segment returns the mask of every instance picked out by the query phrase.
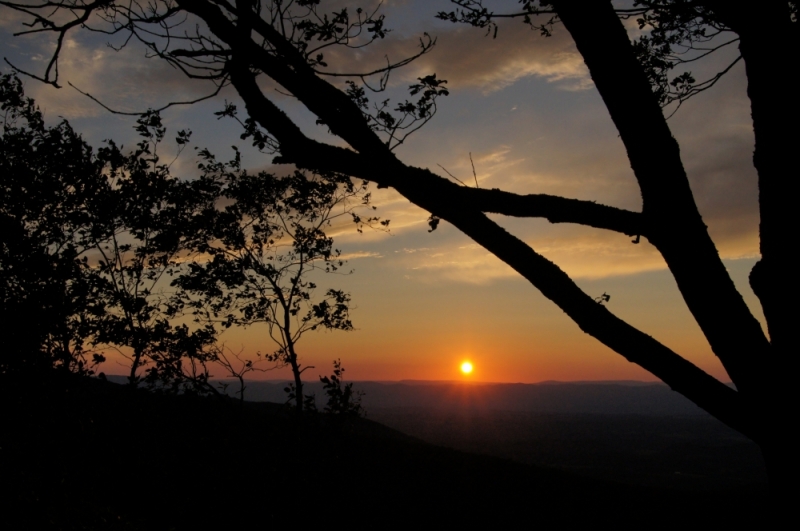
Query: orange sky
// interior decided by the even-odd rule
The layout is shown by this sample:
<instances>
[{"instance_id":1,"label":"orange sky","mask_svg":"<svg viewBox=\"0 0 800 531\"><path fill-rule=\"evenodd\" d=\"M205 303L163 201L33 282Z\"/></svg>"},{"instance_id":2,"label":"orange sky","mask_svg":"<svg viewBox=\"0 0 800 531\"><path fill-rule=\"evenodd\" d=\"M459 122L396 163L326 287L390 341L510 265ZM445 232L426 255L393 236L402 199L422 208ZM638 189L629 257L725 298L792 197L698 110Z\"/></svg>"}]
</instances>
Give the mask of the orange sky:
<instances>
[{"instance_id":1,"label":"orange sky","mask_svg":"<svg viewBox=\"0 0 800 531\"><path fill-rule=\"evenodd\" d=\"M532 382L547 380L653 379L649 375L581 332L563 313L511 270L445 223L428 234L427 215L393 192L381 189L373 195L378 215L391 220L391 233L357 233L348 226L336 230L336 243L350 258L353 275L319 278L320 286L341 288L352 292L355 332L309 333L298 346L305 363L317 367L310 374L329 372L331 359L341 358L349 379L462 379L458 365L468 357L475 365L471 381ZM387 22L397 21L398 32L357 60L366 65L389 54L396 58L414 47L420 31L427 30L439 38L434 51L393 78L393 87L402 87L426 72L448 80L453 94L440 101L438 116L397 151L403 161L441 173L439 165L463 180L472 179L471 152L480 185L524 193L556 194L639 210L638 190L617 134L566 32L560 29L548 40L517 22L502 24L497 39L485 38L483 31L436 22L431 16L448 2L387 2ZM758 255L757 182L751 161L753 142L742 65L738 65L712 90L689 101L669 122L679 143L697 202L730 272L752 309L759 307L746 282L747 274ZM542 220L495 219L569 272L590 295L610 294L609 308L719 378L728 380L688 313L662 260L647 242L634 246L626 236L576 226L553 226ZM142 109L164 103L167 99L197 97L203 90L159 62L144 59L140 48L116 54L89 37L67 41L61 76L118 109ZM131 146L133 118L113 116L70 89L57 90L28 81L26 91L39 102L51 122L65 116L96 147L109 136ZM237 100L230 90L216 100L163 114L171 132L189 126L194 132L193 143L226 157L231 143L241 146L248 167L267 168L271 160L240 141L237 126L213 118L223 99ZM3 52L21 63L36 64L45 47L10 37L15 20L0 21ZM246 354L272 349L262 329L228 331L223 338L227 345ZM325 137L308 113L286 98L279 102L307 131ZM179 158L172 170L192 174L195 162L190 155ZM263 374L265 378L285 377L287 370Z\"/></svg>"}]
</instances>

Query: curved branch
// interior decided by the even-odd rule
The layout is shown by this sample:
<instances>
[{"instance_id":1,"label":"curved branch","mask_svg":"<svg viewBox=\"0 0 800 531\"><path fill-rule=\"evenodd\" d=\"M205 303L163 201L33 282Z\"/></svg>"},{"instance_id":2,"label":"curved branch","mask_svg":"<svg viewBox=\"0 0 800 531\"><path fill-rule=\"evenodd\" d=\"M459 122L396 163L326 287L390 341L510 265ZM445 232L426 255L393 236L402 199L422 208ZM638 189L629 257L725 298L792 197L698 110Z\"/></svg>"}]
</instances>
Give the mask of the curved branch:
<instances>
[{"instance_id":1,"label":"curved branch","mask_svg":"<svg viewBox=\"0 0 800 531\"><path fill-rule=\"evenodd\" d=\"M427 39L427 42L420 39L420 46L421 50L417 53L411 56L407 57L396 63L390 63L387 56L387 66L382 67L368 72L359 72L343 73L327 72L315 69L314 72L319 75L334 77L356 77L363 78L386 73L409 64L423 55L429 52L436 43L436 39L430 37L427 33L423 33Z\"/></svg>"},{"instance_id":2,"label":"curved branch","mask_svg":"<svg viewBox=\"0 0 800 531\"><path fill-rule=\"evenodd\" d=\"M176 49L167 53L174 57L185 57L190 58L214 56L230 56L233 52L230 50L207 50L203 49L197 50Z\"/></svg>"},{"instance_id":3,"label":"curved branch","mask_svg":"<svg viewBox=\"0 0 800 531\"><path fill-rule=\"evenodd\" d=\"M190 101L185 101L171 102L157 109L152 109L153 112L160 112L174 106L183 105L190 105L210 99L218 95L225 85L225 77L217 87L216 90L212 93ZM141 116L148 111L134 112L127 112L115 110L109 107L97 98L81 90L70 82L67 82L70 86L82 95L87 97L102 107L107 111L113 114L128 116Z\"/></svg>"}]
</instances>

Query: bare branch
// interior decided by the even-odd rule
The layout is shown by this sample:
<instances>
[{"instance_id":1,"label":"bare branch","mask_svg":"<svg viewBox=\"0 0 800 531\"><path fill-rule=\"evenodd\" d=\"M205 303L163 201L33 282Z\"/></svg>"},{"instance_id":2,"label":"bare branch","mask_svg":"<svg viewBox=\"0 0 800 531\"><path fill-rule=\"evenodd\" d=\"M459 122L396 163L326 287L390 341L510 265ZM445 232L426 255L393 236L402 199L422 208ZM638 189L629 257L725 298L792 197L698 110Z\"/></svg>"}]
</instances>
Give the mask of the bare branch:
<instances>
[{"instance_id":1,"label":"bare branch","mask_svg":"<svg viewBox=\"0 0 800 531\"><path fill-rule=\"evenodd\" d=\"M476 186L476 188L480 188L478 183L477 176L474 163L471 152L470 151L469 156L471 165L474 178Z\"/></svg>"},{"instance_id":2,"label":"bare branch","mask_svg":"<svg viewBox=\"0 0 800 531\"><path fill-rule=\"evenodd\" d=\"M128 112L116 110L108 106L98 99L90 94L83 91L78 88L70 82L67 82L71 87L83 95L87 97L99 105L112 114L130 116L140 116L148 112L160 112L174 106L185 105L190 105L210 99L218 95L225 85L223 82L219 84L213 93L201 97L194 100L171 102L159 108L142 111L138 111Z\"/></svg>"},{"instance_id":3,"label":"bare branch","mask_svg":"<svg viewBox=\"0 0 800 531\"><path fill-rule=\"evenodd\" d=\"M467 186L464 182L459 179L449 171L443 166L442 165L437 163L437 167L438 166L444 171L452 178L457 181L463 186Z\"/></svg>"}]
</instances>

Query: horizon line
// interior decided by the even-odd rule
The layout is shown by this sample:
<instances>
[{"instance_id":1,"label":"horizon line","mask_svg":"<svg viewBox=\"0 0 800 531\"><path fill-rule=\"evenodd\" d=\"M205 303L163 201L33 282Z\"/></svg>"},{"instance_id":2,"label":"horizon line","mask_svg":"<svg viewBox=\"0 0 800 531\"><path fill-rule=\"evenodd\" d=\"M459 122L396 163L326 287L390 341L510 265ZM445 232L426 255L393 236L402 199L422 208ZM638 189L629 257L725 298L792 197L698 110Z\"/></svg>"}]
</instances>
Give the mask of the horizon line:
<instances>
[{"instance_id":1,"label":"horizon line","mask_svg":"<svg viewBox=\"0 0 800 531\"><path fill-rule=\"evenodd\" d=\"M358 379L347 380L347 382L358 383L397 384L419 384L423 385L444 384L494 385L541 385L586 384L625 385L651 385L655 384L666 385L662 380L636 380L632 379L594 380L543 380L535 382L503 382L493 381L449 380L405 379L396 380ZM292 383L291 377L284 378L264 379L245 379L245 382L250 383L260 382L272 384L279 384ZM222 377L209 380L216 382L237 382L237 378L229 377ZM106 378L121 379L127 379L127 375L117 374L105 374ZM313 381L306 382L306 384L317 383ZM733 382L721 382L728 385Z\"/></svg>"}]
</instances>

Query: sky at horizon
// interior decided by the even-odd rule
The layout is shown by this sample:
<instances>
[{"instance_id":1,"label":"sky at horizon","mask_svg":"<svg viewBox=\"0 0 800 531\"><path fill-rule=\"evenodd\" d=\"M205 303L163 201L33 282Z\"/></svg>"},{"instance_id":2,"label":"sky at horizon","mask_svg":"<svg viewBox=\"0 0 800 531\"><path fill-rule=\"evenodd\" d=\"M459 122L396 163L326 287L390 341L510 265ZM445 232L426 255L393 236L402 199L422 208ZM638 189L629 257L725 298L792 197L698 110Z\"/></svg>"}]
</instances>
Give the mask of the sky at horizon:
<instances>
[{"instance_id":1,"label":"sky at horizon","mask_svg":"<svg viewBox=\"0 0 800 531\"><path fill-rule=\"evenodd\" d=\"M390 190L372 190L378 216L391 220L390 233L367 230L361 235L348 225L334 227L336 245L348 259L349 275L329 275L318 280L320 286L340 288L352 293L355 331L309 333L298 346L305 364L316 367L307 374L330 373L331 360L341 358L348 380L459 380L459 364L468 358L475 365L470 381L531 383L552 380L652 380L656 379L582 332L565 314L513 271L445 222L428 233L427 214ZM443 168L471 186L473 160L479 186L523 193L547 193L639 210L641 203L637 185L612 122L567 32L560 26L547 40L518 21L502 22L496 40L482 30L438 22L433 15L450 3L409 0L384 2L387 25L397 31L359 56L332 58L365 67L412 53L423 31L437 37L435 49L392 77L388 95L395 97L416 78L433 72L447 81L452 95L440 100L437 116L396 151L401 161L445 175ZM681 146L684 163L701 212L729 272L756 316L763 322L758 302L747 284L747 275L758 257L757 181L752 164L753 137L743 67L740 63L712 89L687 102L668 122ZM689 313L661 257L646 240L635 246L627 236L573 225L552 225L546 221L492 217L569 273L590 296L610 295L609 309L721 380L729 380ZM157 60L145 58L140 46L114 53L98 36L77 33L67 40L60 68L64 88L58 90L27 79L25 89L43 109L50 125L65 117L96 149L107 138L132 146L134 118L112 115L68 86L67 80L118 110L140 110L202 95L205 89ZM163 112L170 133L188 127L194 131L193 146L208 147L221 158L231 155L230 145L241 147L246 168L271 169L271 157L260 154L239 138L238 125L212 116L226 100L239 101L230 88L213 100ZM26 68L42 69L48 46L33 37L10 37L20 27L17 15L0 20L0 44L4 57ZM224 332L222 342L247 356L272 350L263 327ZM310 114L286 97L275 99L308 132L327 139ZM188 150L173 164L174 173L192 176L196 160ZM724 62L725 56L697 67L698 79ZM255 375L270 380L288 375L288 368ZM121 366L109 362L107 372L125 372ZM639 30L629 21L631 36Z\"/></svg>"}]
</instances>

